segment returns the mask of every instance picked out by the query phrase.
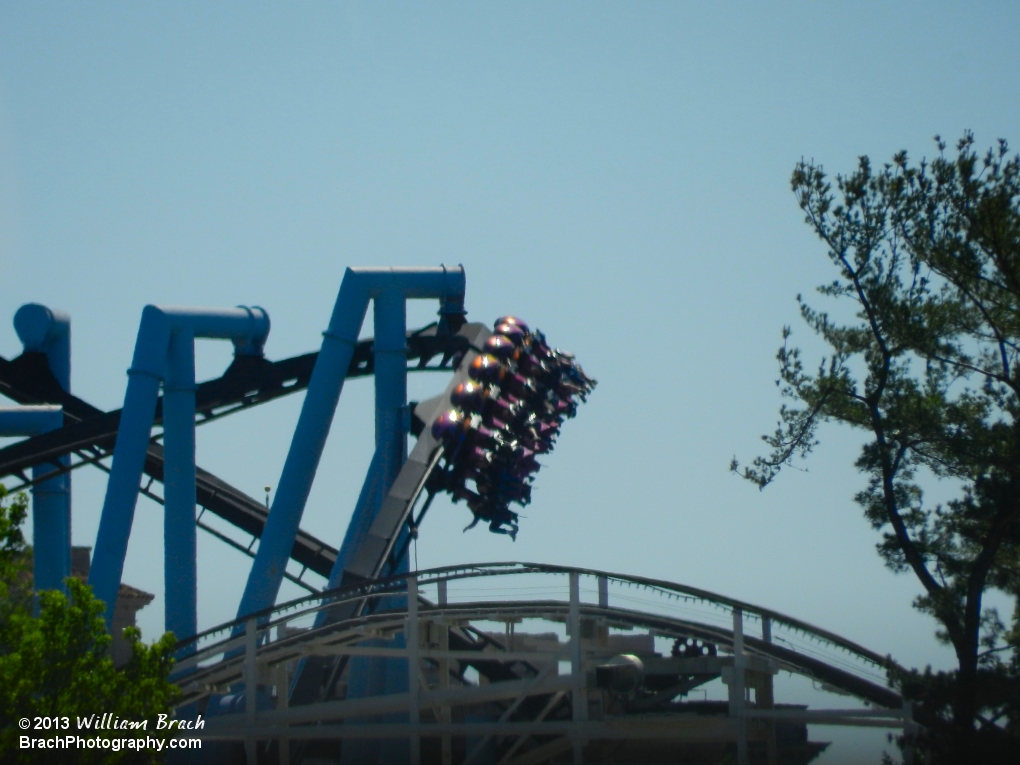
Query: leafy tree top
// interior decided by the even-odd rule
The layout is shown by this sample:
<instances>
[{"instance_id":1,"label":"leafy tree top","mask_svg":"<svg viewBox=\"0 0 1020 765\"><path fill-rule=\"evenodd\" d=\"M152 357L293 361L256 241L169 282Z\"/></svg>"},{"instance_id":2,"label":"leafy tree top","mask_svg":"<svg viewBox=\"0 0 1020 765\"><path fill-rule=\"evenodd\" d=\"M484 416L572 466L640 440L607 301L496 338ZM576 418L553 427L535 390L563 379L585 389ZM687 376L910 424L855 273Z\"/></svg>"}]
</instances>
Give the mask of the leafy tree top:
<instances>
[{"instance_id":1,"label":"leafy tree top","mask_svg":"<svg viewBox=\"0 0 1020 765\"><path fill-rule=\"evenodd\" d=\"M87 584L73 577L67 580L68 595L55 591L39 593L39 618L32 616L28 549L20 529L25 516L26 498L20 494L5 503L0 501L0 759L4 762L58 763L65 765L76 763L151 763L160 760L157 752L142 750L77 749L23 750L19 748L19 718L69 717L70 729L48 729L47 736L77 732L77 718L110 713L124 720L149 720L147 731L105 731L88 734L122 738L139 734L155 739L164 737L167 732L153 730L157 714L168 714L180 691L168 681L176 642L169 632L153 645L142 644L137 628L124 630L133 652L125 668L116 669L108 653L111 638L105 629L104 604L95 598ZM6 493L0 485L0 500Z\"/></svg>"}]
</instances>

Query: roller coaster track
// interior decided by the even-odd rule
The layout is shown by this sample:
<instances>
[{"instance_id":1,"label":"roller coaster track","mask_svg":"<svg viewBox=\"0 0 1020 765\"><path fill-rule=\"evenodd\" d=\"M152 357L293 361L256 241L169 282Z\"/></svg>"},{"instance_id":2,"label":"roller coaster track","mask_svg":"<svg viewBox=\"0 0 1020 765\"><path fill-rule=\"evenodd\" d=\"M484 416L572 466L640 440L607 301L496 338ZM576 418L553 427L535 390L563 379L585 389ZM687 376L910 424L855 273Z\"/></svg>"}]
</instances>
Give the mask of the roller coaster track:
<instances>
[{"instance_id":1,"label":"roller coaster track","mask_svg":"<svg viewBox=\"0 0 1020 765\"><path fill-rule=\"evenodd\" d=\"M428 427L489 332L483 325L467 324L455 335L440 335L434 325L407 334L408 370L454 372L444 395L417 405L411 430L419 439L366 535L345 563L341 587L321 593L301 579L306 570L329 578L339 551L299 529L290 557L303 568L300 575L285 575L314 594L216 627L180 644L195 649L175 667L175 680L183 690L180 706L197 705L202 711L214 696L235 691L252 677L265 678L290 708L256 714L253 700L245 716L227 715L210 719L208 736L227 740L280 738L311 741L398 736L521 736L503 757L505 762L532 735L551 745L577 735L574 695L579 687L548 669L565 654L515 650L472 623L564 623L574 619L619 631L642 631L652 639L692 640L712 647L712 674L675 675L669 685L643 698L640 712L676 713L692 705L674 700L709 677L719 678L745 654L759 673L789 671L874 706L870 724L895 725L904 721L902 697L884 685L882 675L894 666L890 660L836 634L774 611L682 584L593 570L531 563L496 563L442 568L387 577L402 554L397 538L407 525L417 526L413 510L443 452ZM77 459L63 471L91 465L108 471L122 411L105 412L60 389L42 353L27 352L10 361L0 358L0 393L20 404L58 404L64 408L64 428L0 448L0 477L16 475L28 486L27 468L71 455ZM365 646L368 638L388 640L419 619L443 633L441 652L427 647L419 658L453 677L434 689L423 676L422 709L490 704L505 710L498 723L476 725L438 720L418 726L365 723L364 716L405 712L416 702L408 693L344 699L347 662L356 656L412 657L408 648ZM238 355L220 378L201 383L196 389L196 424L202 424L307 388L319 354L311 353L277 361ZM268 509L259 501L197 466L196 504L252 537L247 547L198 518L198 526L248 555L266 527ZM598 583L598 602L550 598L545 584L518 597L504 594L515 587L492 587L483 595L447 600L447 590L538 577L545 581L566 576ZM152 487L164 479L164 456L158 432L149 444L143 469L149 480L139 491L159 503L163 498ZM373 340L358 342L346 377L361 377L374 374ZM818 718L797 717L862 725L854 710L822 710ZM760 621L761 638L737 632L736 622ZM413 601L416 619L404 605L411 575L421 598ZM599 739L608 730L593 724L583 736ZM607 660L588 646L586 663ZM474 685L464 674L468 667L478 672L480 682ZM155 425L162 425L162 398L155 411ZM637 705L628 711L630 723L638 722ZM532 757L543 748L532 739ZM503 725L516 726L517 733L505 733ZM315 669L301 676L293 667ZM716 657L716 649L733 657Z\"/></svg>"},{"instance_id":2,"label":"roller coaster track","mask_svg":"<svg viewBox=\"0 0 1020 765\"><path fill-rule=\"evenodd\" d=\"M870 709L812 710L788 707L783 711L762 710L757 703L745 712L749 717L891 727L903 725L903 698L884 684L883 674L895 665L891 660L834 633L789 616L719 594L671 582L596 570L530 563L507 562L438 568L338 589L293 601L211 629L191 639L197 652L178 664L174 675L183 692L179 705L199 704L201 709L216 694L234 692L247 677L276 678L278 695L288 667L311 657L348 658L361 655L410 656L399 640L390 649L363 641L394 638L411 627L408 608L373 608L371 604L406 594L410 575L419 593L416 633L428 634L418 658L434 667L450 660L452 684L423 680L418 702L424 714L441 706L493 704L504 710L497 723L442 722L441 715L416 727L391 722L372 724L365 716L405 712L413 702L408 693L350 699L332 696L301 705L278 705L275 711L259 708L257 716L233 714L212 717L205 732L210 739L315 740L404 736L569 736L573 690L568 679L540 667L568 657L559 648L533 653L494 639L473 627L472 622L515 624L524 621L569 624L571 603L552 594L569 575L578 577L581 592L599 591L596 601L581 595L579 623L601 623L618 632L637 631L665 640L696 640L719 649L710 656L715 665L732 665L738 652L764 673L783 671L807 678L826 689L864 701ZM595 739L622 735L620 730L644 728L636 737L667 737L679 728L660 717L657 730L646 712L724 714L726 708L673 699L684 692L673 687L648 706L615 718L620 731L590 722L584 736ZM317 613L332 609L359 615L313 627ZM449 648L436 650L435 627L449 630ZM588 644L584 649L586 666L608 659ZM466 667L474 667L487 681L475 685L464 676ZM735 615L744 626L738 639L734 626ZM754 622L761 624L761 638L752 635ZM659 660L684 666L686 659Z\"/></svg>"},{"instance_id":3,"label":"roller coaster track","mask_svg":"<svg viewBox=\"0 0 1020 765\"><path fill-rule=\"evenodd\" d=\"M576 573L592 579L603 578L622 587L640 589L670 602L707 604L727 612L739 609L746 617L769 620L772 625L803 637L817 655L842 655L848 660L882 673L896 665L889 659L841 636L785 614L715 593L667 581L581 568L522 562L500 562L430 569L415 573L419 589L438 583L538 574L549 575ZM807 652L746 636L748 647L788 667L854 696L888 708L900 708L902 701L900 695L868 678L865 672L838 668L834 660L811 655ZM366 603L397 593L406 594L406 575L369 582L357 587L339 588L288 602L247 617L258 621L261 629L269 629L324 610L341 608L348 603ZM700 637L726 647L732 647L734 633L726 627L666 616L658 616L620 607L606 608L584 604L584 614L609 617L613 622L652 629L657 633ZM288 651L276 657L281 661L301 657L303 649L326 639L331 643L364 640L366 632L387 632L381 624L403 624L407 611L389 610L332 623L285 642ZM524 617L546 613L559 620L564 603L556 601L484 601L442 607L426 602L430 614L442 612L452 618L488 619L497 614ZM200 633L182 645L194 643L202 646L196 654L178 665L178 672L199 666L213 656L228 653L238 640L230 635L247 620L234 620ZM239 665L236 657L188 676L188 687L206 684L227 686L239 679ZM265 650L279 651L283 646L275 643L264 645ZM189 695L180 704L195 700Z\"/></svg>"},{"instance_id":4,"label":"roller coaster track","mask_svg":"<svg viewBox=\"0 0 1020 765\"><path fill-rule=\"evenodd\" d=\"M24 482L14 490L32 485L25 473L26 469L73 453L78 460L64 471L90 465L109 470L101 461L112 455L121 413L120 409L106 412L62 390L53 376L43 353L26 352L11 361L0 357L0 394L20 404L57 404L63 406L65 426L61 429L20 441L0 450L0 477L14 475ZM260 357L237 356L221 377L199 384L196 391L197 425L306 389L319 354L314 352L273 362ZM198 526L248 555L265 527L268 511L262 503L207 471L196 466L196 504L253 537L251 545L244 546L199 520ZM469 348L464 334L438 335L435 324L407 334L409 371L450 371ZM299 530L290 557L305 569L327 578L336 560L337 550L306 532ZM151 489L154 483L163 481L164 459L162 446L154 442L149 445L143 470L150 480L140 491L161 504L163 499ZM367 339L358 342L348 370L347 378L374 374L373 340ZM155 424L162 423L162 398L157 404ZM298 577L288 576L308 590L316 591Z\"/></svg>"}]
</instances>

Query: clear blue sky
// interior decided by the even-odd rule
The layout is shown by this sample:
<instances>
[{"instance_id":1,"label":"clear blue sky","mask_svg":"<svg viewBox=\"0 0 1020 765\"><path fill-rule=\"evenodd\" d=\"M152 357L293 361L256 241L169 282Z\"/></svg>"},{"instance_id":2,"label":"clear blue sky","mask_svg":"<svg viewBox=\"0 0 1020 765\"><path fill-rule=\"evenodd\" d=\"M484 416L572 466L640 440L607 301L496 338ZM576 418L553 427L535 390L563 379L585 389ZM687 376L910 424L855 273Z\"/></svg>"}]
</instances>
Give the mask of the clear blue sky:
<instances>
[{"instance_id":1,"label":"clear blue sky","mask_svg":"<svg viewBox=\"0 0 1020 765\"><path fill-rule=\"evenodd\" d=\"M829 430L807 473L790 472L764 494L727 473L730 456L753 457L777 417L775 350L785 323L811 349L793 298L830 278L829 264L788 191L795 161L812 157L834 171L850 170L861 153L883 161L899 149L930 156L936 132L952 140L969 128L985 146L1004 136L1019 143L1020 7L1013 3L574 3L456 4L22 3L0 3L0 269L4 298L0 353L10 358L21 351L9 319L23 302L36 301L70 312L73 323L73 390L99 407L120 407L141 308L147 303L267 307L273 323L266 354L277 359L317 349L346 265L465 264L471 318L518 313L579 359L600 385L542 469L516 544L479 529L462 535L466 509L436 504L421 535L419 565L514 559L577 564L685 582L786 611L914 665L951 663L928 620L910 611L915 581L885 570L873 548L877 540L851 499L862 483L854 471L855 438ZM252 494L276 484L301 400L297 396L199 430L199 463ZM347 386L303 525L338 545L371 453L371 382ZM233 617L246 573L245 559L205 538L200 547L200 628ZM162 592L161 511L144 499L139 504L124 580L152 592ZM105 483L101 473L75 473L74 542L93 545ZM199 377L215 377L229 362L229 348L210 342L199 350ZM148 639L162 630L159 599L141 615ZM412 381L412 395L424 396L444 383L435 377ZM411 322L430 321L434 306L413 308Z\"/></svg>"}]
</instances>

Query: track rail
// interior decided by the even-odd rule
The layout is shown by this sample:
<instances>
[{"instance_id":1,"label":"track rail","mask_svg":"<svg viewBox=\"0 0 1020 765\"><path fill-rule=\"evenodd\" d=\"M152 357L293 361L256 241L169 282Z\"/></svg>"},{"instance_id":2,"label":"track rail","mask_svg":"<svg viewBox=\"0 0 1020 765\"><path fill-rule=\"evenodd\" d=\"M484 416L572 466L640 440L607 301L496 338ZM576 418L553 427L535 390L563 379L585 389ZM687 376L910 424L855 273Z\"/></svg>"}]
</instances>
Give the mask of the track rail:
<instances>
[{"instance_id":1,"label":"track rail","mask_svg":"<svg viewBox=\"0 0 1020 765\"><path fill-rule=\"evenodd\" d=\"M624 591L635 588L654 597L649 611L616 605L581 603L583 616L602 618L615 627L644 629L660 637L696 637L732 650L734 630L713 621L669 613L673 603L706 605L729 614L738 609L746 619L768 620L773 629L801 637L800 646L744 635L745 651L883 708L901 709L902 697L882 684L879 676L896 664L891 660L843 637L790 616L712 592L672 582L601 571L544 564L509 562L438 568L414 573L421 591L442 581L446 587L465 582L526 575L542 575L547 582L557 575L576 573L587 580L604 581ZM354 588L342 588L286 603L250 617L258 620L264 640L258 651L261 660L276 664L313 655L344 655L344 649L368 637L399 632L406 622L407 611L391 610L369 613L365 605L406 591L406 575L364 584ZM236 652L245 640L235 632L245 620L235 620L204 632L181 645L196 644L197 652L178 666L178 677L186 681L184 703L200 698L240 680L243 660ZM567 616L565 600L524 598L494 600L488 597L440 605L425 600L418 608L422 617L490 621L533 618L561 621ZM367 614L342 620L277 641L268 641L272 628L285 627L330 609ZM478 661L497 661L500 654L478 648Z\"/></svg>"}]
</instances>

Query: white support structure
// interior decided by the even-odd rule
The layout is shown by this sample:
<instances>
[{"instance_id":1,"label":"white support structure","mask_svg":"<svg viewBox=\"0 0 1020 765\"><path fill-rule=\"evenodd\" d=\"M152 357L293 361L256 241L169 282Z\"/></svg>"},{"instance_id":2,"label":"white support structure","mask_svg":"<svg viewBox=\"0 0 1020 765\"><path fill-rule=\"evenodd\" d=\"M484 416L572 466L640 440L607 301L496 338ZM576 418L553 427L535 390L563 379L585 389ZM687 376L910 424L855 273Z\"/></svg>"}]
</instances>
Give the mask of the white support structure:
<instances>
[{"instance_id":1,"label":"white support structure","mask_svg":"<svg viewBox=\"0 0 1020 765\"><path fill-rule=\"evenodd\" d=\"M287 667L286 663L282 663L275 666L274 677L274 682L276 686L277 696L276 708L284 710L288 708L289 696L289 687ZM289 739L282 737L278 741L279 753L279 765L290 765L290 758Z\"/></svg>"},{"instance_id":2,"label":"white support structure","mask_svg":"<svg viewBox=\"0 0 1020 765\"><path fill-rule=\"evenodd\" d=\"M568 628L570 635L572 706L574 722L582 724L587 722L588 703L585 682L585 672L582 659L579 573L573 570L569 575L569 599ZM573 757L575 765L582 765L584 741L579 733L574 733L573 738Z\"/></svg>"},{"instance_id":3,"label":"white support structure","mask_svg":"<svg viewBox=\"0 0 1020 765\"><path fill-rule=\"evenodd\" d=\"M450 658L443 658L438 661L439 671L439 678L438 687L441 692L450 689ZM444 733L441 738L441 765L452 765L452 738L448 733ZM444 652L449 651L449 626L444 623L439 623L439 651ZM451 709L449 705L443 705L438 708L440 712L439 719L440 724L450 724L452 720ZM445 601L445 580L440 592Z\"/></svg>"},{"instance_id":4,"label":"white support structure","mask_svg":"<svg viewBox=\"0 0 1020 765\"><path fill-rule=\"evenodd\" d=\"M780 753L770 740L774 726L835 725L902 730L909 745L919 729L899 696L861 673L849 673L845 656L856 656L874 666L882 658L780 614L737 602L725 603L732 614L733 633L673 615L675 595L704 598L705 592L654 582L633 581L660 595L663 610L644 612L608 603L608 581L630 583L621 576L529 564L491 564L458 570L440 569L405 575L408 585L390 579L377 593L361 587L349 594L309 600L304 608L284 607L264 625L247 618L239 635L232 624L221 629L222 639L202 645L174 669L184 693L181 708L245 683L243 709L210 719L203 732L204 739L242 741L249 764L268 753L268 742L279 742L279 762L287 764L290 746L303 741L388 741L407 752L399 761L420 765L422 742L440 744L433 756L443 765L453 765L453 752L461 745L472 765L490 756L495 739L499 765L566 757L577 764L611 755L613 741L660 742L681 754L706 743L736 753L735 763L749 764L752 746L766 755L762 762L774 765ZM718 634L721 647L732 646L732 658L714 653L692 656L655 654L641 671L722 677L729 690L729 709L708 715L675 712L670 699L654 714L593 714L594 704L612 702L605 669L614 667L603 638L587 639L582 628L600 622L638 629L655 639L704 640ZM407 661L407 691L354 698L328 698L312 704L287 704L288 666L313 656L375 656ZM840 653L826 680L871 705L865 708L776 708L771 675L779 668L813 678L828 671L815 655L801 658L797 650L776 646L791 627L816 637L816 644ZM346 600L406 598L406 610L377 610L370 619L349 619L320 632L298 630L320 611ZM569 580L568 598L503 599L498 577L540 572ZM497 637L489 640L473 623L527 624L532 628L501 646ZM510 670L486 682L459 677L454 662L477 665L498 663ZM449 599L448 584L471 580L494 588L496 597ZM275 709L257 710L260 675L278 688ZM567 641L534 640L543 633L535 621L567 626ZM451 630L481 636L475 647L450 650ZM746 615L761 622L760 640L746 637ZM598 603L581 601L581 577L598 597ZM480 706L500 710L485 720L468 720ZM437 585L436 602L419 597ZM571 671L560 674L561 661L569 659ZM439 667L438 677L423 667L423 663ZM365 646L365 640L382 638L381 643Z\"/></svg>"},{"instance_id":5,"label":"white support structure","mask_svg":"<svg viewBox=\"0 0 1020 765\"><path fill-rule=\"evenodd\" d=\"M770 718L766 723L766 765L778 765L778 747L775 720ZM769 674L764 678L763 683L765 692L763 699L755 697L757 706L769 710L774 709L774 686L771 668ZM772 621L770 616L762 616L762 641L768 644L772 644Z\"/></svg>"},{"instance_id":6,"label":"white support structure","mask_svg":"<svg viewBox=\"0 0 1020 765\"><path fill-rule=\"evenodd\" d=\"M538 689L541 685L545 684L549 675L558 670L558 661L550 661L528 684L521 692L519 696L509 705L498 720L497 724L507 723L523 702ZM480 739L478 743L468 754L461 765L472 765L485 749L492 736L486 735Z\"/></svg>"},{"instance_id":7,"label":"white support structure","mask_svg":"<svg viewBox=\"0 0 1020 765\"><path fill-rule=\"evenodd\" d=\"M609 604L608 585L608 577L602 575L597 577L598 591L598 600L600 608L608 608Z\"/></svg>"},{"instance_id":8,"label":"white support structure","mask_svg":"<svg viewBox=\"0 0 1020 765\"><path fill-rule=\"evenodd\" d=\"M450 680L450 659L445 657L439 660L439 690L445 690L449 688ZM448 733L444 733L441 738L441 765L452 765L452 738ZM446 579L440 579L437 583L437 604L441 607L448 606L448 588ZM439 650L444 652L449 650L449 625L440 622L439 643ZM452 721L451 708L447 705L440 706L440 723L449 725Z\"/></svg>"},{"instance_id":9,"label":"white support structure","mask_svg":"<svg viewBox=\"0 0 1020 765\"><path fill-rule=\"evenodd\" d=\"M736 721L737 731L737 765L749 765L747 730L745 672L747 663L744 648L743 623L743 613L741 608L733 608L733 662L732 675L729 687L729 714Z\"/></svg>"},{"instance_id":10,"label":"white support structure","mask_svg":"<svg viewBox=\"0 0 1020 765\"><path fill-rule=\"evenodd\" d=\"M246 759L248 765L257 765L256 740L253 735L256 731L257 693L257 621L253 617L245 621L244 683L245 687L245 722L248 733L244 740Z\"/></svg>"},{"instance_id":11,"label":"white support structure","mask_svg":"<svg viewBox=\"0 0 1020 765\"><path fill-rule=\"evenodd\" d=\"M407 645L408 679L409 722L415 732L409 738L410 765L420 765L421 758L420 717L420 644L418 610L418 594L417 577L407 576L407 602L408 610L405 640Z\"/></svg>"}]
</instances>

